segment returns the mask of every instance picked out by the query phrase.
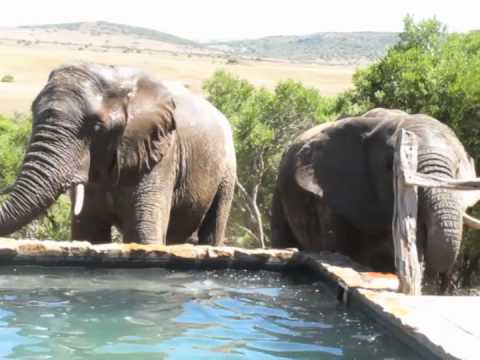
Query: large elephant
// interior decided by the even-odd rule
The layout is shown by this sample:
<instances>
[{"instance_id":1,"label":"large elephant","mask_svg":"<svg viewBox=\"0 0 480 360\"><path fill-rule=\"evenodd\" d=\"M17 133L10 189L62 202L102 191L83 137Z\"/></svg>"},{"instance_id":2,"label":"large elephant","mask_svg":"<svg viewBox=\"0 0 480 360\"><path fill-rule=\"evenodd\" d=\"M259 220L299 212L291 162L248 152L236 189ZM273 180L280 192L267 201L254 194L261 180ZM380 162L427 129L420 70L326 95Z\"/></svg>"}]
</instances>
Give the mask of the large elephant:
<instances>
[{"instance_id":1,"label":"large elephant","mask_svg":"<svg viewBox=\"0 0 480 360\"><path fill-rule=\"evenodd\" d=\"M193 94L181 85L157 81L140 70L92 64L64 65L51 72L47 83L32 104L33 120L32 136L24 159L23 166L7 199L0 209L0 235L12 233L45 211L60 194L73 188L72 238L98 243L111 241L111 225L117 226L126 242L155 243L181 243L194 236L202 244L222 244L236 179L236 163L231 128L225 117L207 101Z\"/></svg>"},{"instance_id":2,"label":"large elephant","mask_svg":"<svg viewBox=\"0 0 480 360\"><path fill-rule=\"evenodd\" d=\"M451 129L427 115L410 115L398 110L374 109L359 117L348 118L317 126L300 135L286 152L281 163L273 201L272 218L272 243L274 247L298 247L302 249L338 251L349 256L358 262L380 271L394 271L392 230L393 204L393 165L394 149L400 129L406 129L416 134L419 143L418 156L418 172L449 178L471 178L476 176L473 162ZM417 247L422 261L428 274L441 274L445 281L453 267L461 245L464 213L467 207L474 205L480 197L478 192L456 192L443 189L420 188L417 234ZM469 223L474 220L468 217Z\"/></svg>"}]
</instances>

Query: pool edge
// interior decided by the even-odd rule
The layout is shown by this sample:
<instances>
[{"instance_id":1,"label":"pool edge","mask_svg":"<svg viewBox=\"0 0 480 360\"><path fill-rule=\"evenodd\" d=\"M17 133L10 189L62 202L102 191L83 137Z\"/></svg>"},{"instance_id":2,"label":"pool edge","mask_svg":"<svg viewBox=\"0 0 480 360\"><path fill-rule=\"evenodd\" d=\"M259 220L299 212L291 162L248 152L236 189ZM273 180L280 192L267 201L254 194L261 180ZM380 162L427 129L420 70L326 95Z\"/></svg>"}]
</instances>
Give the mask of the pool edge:
<instances>
[{"instance_id":1,"label":"pool edge","mask_svg":"<svg viewBox=\"0 0 480 360\"><path fill-rule=\"evenodd\" d=\"M157 267L187 269L222 269L231 268L238 269L286 271L290 269L304 267L319 276L336 289L339 300L363 311L375 319L421 356L431 359L477 359L473 351L480 348L480 332L476 325L480 323L470 319L470 314L474 315L480 304L480 297L415 297L396 293L398 286L398 278L393 274L369 272L345 256L326 252L316 253L300 252L295 249L268 250L264 249L246 249L231 247L196 246L188 244L167 246L162 245L112 244L93 245L87 242L68 242L6 239L0 238L0 265L80 266L97 267ZM447 316L460 306L466 314L455 312L455 316Z\"/></svg>"}]
</instances>

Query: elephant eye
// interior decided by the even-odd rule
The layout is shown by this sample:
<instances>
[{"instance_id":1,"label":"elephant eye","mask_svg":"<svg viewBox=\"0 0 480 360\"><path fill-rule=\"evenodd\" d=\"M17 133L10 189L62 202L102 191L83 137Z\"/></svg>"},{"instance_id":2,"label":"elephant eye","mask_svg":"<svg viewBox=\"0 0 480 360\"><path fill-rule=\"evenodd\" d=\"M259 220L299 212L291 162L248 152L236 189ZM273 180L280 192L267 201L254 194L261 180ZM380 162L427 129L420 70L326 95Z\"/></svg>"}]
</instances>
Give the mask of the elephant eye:
<instances>
[{"instance_id":1,"label":"elephant eye","mask_svg":"<svg viewBox=\"0 0 480 360\"><path fill-rule=\"evenodd\" d=\"M100 122L96 122L93 126L94 132L98 132L102 130L103 128L102 124Z\"/></svg>"}]
</instances>

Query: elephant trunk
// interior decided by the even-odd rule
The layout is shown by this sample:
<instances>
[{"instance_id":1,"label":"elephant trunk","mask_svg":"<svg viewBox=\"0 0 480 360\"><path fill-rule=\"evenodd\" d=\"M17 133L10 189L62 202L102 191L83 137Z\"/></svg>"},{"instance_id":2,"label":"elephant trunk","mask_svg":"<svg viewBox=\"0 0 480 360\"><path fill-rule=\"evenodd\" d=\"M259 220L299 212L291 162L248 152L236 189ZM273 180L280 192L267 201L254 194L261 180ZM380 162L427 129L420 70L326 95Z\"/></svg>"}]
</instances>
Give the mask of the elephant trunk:
<instances>
[{"instance_id":1,"label":"elephant trunk","mask_svg":"<svg viewBox=\"0 0 480 360\"><path fill-rule=\"evenodd\" d=\"M446 189L430 188L423 188L420 190L421 208L421 216L425 222L426 236L426 243L423 244L427 271L433 273L441 273L446 274L450 273L458 255L461 243L463 230L463 207L459 194ZM418 167L419 172L432 175L450 178L454 177L454 168L449 158L439 153L420 153Z\"/></svg>"},{"instance_id":2,"label":"elephant trunk","mask_svg":"<svg viewBox=\"0 0 480 360\"><path fill-rule=\"evenodd\" d=\"M58 119L46 120L34 126L31 140L25 156L22 168L14 184L11 188L9 196L0 209L0 235L6 235L16 231L40 215L63 193L69 188L74 180L74 176L80 167L82 150L85 146L75 133L77 132L70 122L63 122L63 125L59 125Z\"/></svg>"}]
</instances>

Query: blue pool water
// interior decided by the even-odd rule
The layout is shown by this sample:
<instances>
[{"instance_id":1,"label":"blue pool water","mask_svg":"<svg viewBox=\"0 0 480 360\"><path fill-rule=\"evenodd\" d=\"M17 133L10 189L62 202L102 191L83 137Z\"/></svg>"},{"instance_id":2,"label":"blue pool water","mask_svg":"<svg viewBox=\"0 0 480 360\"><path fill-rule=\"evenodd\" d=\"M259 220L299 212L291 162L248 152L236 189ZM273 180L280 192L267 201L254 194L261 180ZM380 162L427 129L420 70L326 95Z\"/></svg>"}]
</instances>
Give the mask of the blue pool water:
<instances>
[{"instance_id":1,"label":"blue pool water","mask_svg":"<svg viewBox=\"0 0 480 360\"><path fill-rule=\"evenodd\" d=\"M334 294L321 282L315 282L302 275L287 275L265 272L229 271L174 271L159 269L104 269L62 268L0 268L0 359L234 359L418 359L411 351L362 314L337 304Z\"/></svg>"}]
</instances>

